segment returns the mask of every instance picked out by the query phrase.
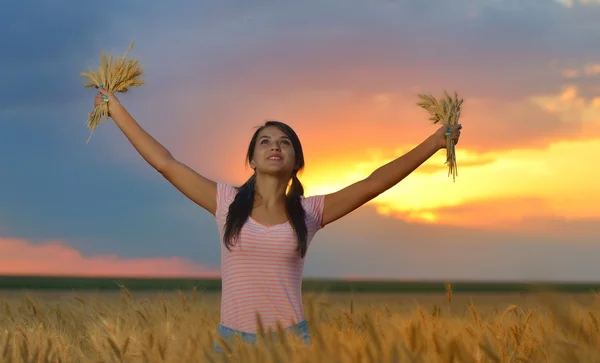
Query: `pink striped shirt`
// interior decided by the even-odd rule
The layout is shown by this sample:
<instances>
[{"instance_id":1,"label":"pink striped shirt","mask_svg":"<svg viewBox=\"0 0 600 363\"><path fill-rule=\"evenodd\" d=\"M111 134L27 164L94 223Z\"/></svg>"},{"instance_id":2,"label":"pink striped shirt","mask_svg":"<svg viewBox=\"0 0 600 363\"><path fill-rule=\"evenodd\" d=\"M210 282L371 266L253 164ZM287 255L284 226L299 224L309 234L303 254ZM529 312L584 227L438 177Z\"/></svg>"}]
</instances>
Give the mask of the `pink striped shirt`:
<instances>
[{"instance_id":1,"label":"pink striped shirt","mask_svg":"<svg viewBox=\"0 0 600 363\"><path fill-rule=\"evenodd\" d=\"M277 322L286 327L296 324L304 319L301 291L301 286L304 263L297 250L297 240L290 222L271 226L262 225L250 217L242 228L239 238L229 252L223 243L225 224L229 206L238 190L229 185L217 183L217 208L215 217L221 239L221 264L222 284L221 307L221 325L244 332L256 333L257 329L256 313L259 313L265 329L276 329ZM307 239L308 245L321 226L324 201L324 196L301 197L301 203L306 213Z\"/></svg>"}]
</instances>

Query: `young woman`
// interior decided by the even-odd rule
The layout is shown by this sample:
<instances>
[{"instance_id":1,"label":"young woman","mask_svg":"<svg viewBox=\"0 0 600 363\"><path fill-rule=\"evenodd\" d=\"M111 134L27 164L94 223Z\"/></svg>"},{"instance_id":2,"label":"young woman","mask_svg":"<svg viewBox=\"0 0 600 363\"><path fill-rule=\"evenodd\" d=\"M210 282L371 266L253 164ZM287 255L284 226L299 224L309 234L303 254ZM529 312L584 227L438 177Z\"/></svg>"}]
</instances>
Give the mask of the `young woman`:
<instances>
[{"instance_id":1,"label":"young woman","mask_svg":"<svg viewBox=\"0 0 600 363\"><path fill-rule=\"evenodd\" d=\"M222 282L221 313L218 334L226 340L237 334L246 342L255 343L259 324L267 331L281 326L299 335L307 344L310 340L309 329L304 318L301 294L301 283L305 255L312 239L318 230L351 212L397 184L439 150L445 148L447 136L458 143L461 126L453 130L442 127L409 152L374 171L370 176L332 194L304 197L304 189L296 174L304 167L304 157L300 140L294 131L284 123L272 121L266 123L255 132L248 147L247 161L255 173L239 188L209 180L175 159L168 150L142 129L114 95L100 88L93 104L108 103L110 116L143 158L188 198L211 213L215 217L221 240L221 260Z\"/></svg>"}]
</instances>

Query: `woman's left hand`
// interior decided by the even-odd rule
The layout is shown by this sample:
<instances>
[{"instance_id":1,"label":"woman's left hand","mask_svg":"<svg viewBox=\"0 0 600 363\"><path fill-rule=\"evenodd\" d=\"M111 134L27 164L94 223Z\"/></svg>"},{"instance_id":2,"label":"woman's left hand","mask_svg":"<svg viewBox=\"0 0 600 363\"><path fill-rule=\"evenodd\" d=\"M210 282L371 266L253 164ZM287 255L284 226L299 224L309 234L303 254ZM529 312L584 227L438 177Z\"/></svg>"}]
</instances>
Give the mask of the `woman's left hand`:
<instances>
[{"instance_id":1,"label":"woman's left hand","mask_svg":"<svg viewBox=\"0 0 600 363\"><path fill-rule=\"evenodd\" d=\"M446 148L447 142L448 137L453 140L455 145L458 144L462 127L459 123L458 125L452 126L443 125L437 130L433 136L439 148L442 149Z\"/></svg>"}]
</instances>

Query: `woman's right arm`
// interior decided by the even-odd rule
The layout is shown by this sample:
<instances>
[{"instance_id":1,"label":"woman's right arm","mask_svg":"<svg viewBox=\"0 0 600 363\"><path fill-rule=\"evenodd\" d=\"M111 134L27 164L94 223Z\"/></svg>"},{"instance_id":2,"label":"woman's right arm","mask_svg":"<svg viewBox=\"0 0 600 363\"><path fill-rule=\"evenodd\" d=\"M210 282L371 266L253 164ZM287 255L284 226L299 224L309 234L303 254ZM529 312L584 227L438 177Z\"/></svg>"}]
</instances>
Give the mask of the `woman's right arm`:
<instances>
[{"instance_id":1,"label":"woman's right arm","mask_svg":"<svg viewBox=\"0 0 600 363\"><path fill-rule=\"evenodd\" d=\"M216 211L216 200L217 186L215 182L199 174L184 164L175 159L170 152L141 127L120 103L118 99L110 92L100 89L101 94L97 95L94 102L95 106L103 102L103 96L108 97L109 112L111 117L133 146L143 158L181 192L194 202L214 215Z\"/></svg>"}]
</instances>

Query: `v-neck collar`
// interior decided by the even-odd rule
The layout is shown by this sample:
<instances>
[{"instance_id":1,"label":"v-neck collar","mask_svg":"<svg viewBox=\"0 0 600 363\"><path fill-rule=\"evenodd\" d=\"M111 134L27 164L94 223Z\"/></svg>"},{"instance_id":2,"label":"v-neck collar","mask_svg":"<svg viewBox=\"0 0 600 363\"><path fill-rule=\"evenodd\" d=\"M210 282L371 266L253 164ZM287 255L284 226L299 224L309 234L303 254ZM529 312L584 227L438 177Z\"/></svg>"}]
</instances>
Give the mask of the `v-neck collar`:
<instances>
[{"instance_id":1,"label":"v-neck collar","mask_svg":"<svg viewBox=\"0 0 600 363\"><path fill-rule=\"evenodd\" d=\"M289 221L273 225L265 225L257 221L253 218L250 216L249 215L249 220L260 227L266 229L271 229L281 227L288 225L289 225Z\"/></svg>"}]
</instances>

